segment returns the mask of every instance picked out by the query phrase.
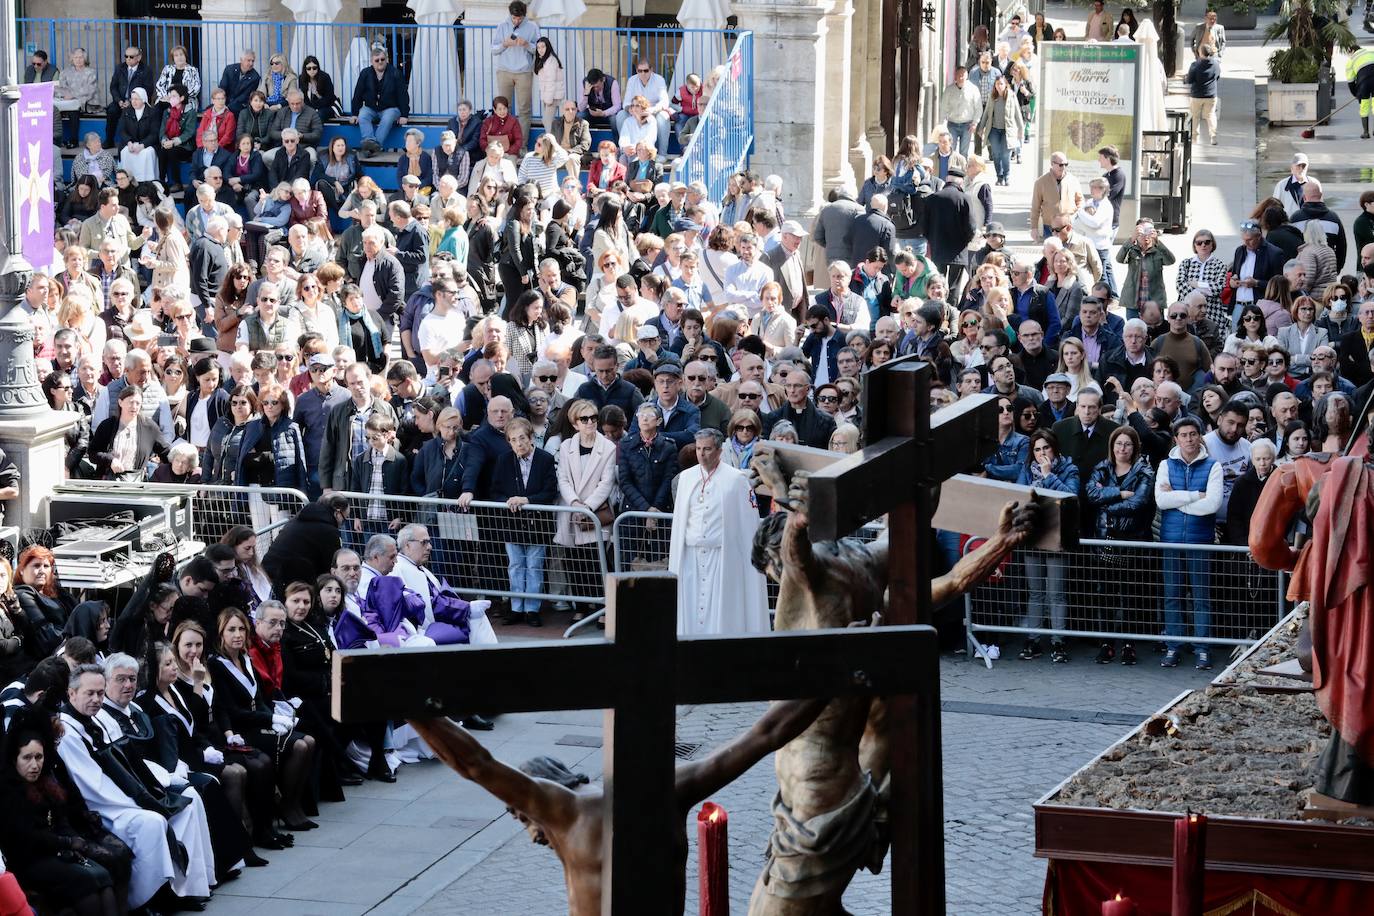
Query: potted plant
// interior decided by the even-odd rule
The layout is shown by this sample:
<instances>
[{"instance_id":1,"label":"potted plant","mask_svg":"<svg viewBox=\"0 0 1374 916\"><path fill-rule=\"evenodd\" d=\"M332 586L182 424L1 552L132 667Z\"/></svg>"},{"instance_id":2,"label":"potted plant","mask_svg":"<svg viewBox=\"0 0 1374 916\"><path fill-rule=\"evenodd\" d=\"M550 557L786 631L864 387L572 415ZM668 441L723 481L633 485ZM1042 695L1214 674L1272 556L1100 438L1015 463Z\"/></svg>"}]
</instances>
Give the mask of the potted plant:
<instances>
[{"instance_id":1,"label":"potted plant","mask_svg":"<svg viewBox=\"0 0 1374 916\"><path fill-rule=\"evenodd\" d=\"M1215 9L1218 15L1218 24L1231 31L1256 29L1259 10L1269 7L1269 0L1218 0L1218 2L1208 4L1209 8Z\"/></svg>"},{"instance_id":2,"label":"potted plant","mask_svg":"<svg viewBox=\"0 0 1374 916\"><path fill-rule=\"evenodd\" d=\"M1337 19L1344 6L1343 0L1283 0L1278 20L1265 30L1265 44L1282 39L1288 46L1274 51L1268 59L1270 74L1268 86L1270 124L1306 123L1323 118L1331 112L1334 83L1330 68L1332 54L1336 46L1348 53L1359 49L1357 40L1346 24Z\"/></svg>"}]
</instances>

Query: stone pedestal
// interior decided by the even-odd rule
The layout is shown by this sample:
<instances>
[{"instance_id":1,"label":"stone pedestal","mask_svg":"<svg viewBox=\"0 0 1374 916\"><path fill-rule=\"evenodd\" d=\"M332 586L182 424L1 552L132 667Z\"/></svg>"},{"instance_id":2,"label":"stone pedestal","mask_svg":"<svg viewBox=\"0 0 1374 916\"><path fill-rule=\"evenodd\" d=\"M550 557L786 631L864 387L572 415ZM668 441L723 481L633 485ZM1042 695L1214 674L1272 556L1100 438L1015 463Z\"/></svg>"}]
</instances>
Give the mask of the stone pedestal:
<instances>
[{"instance_id":1,"label":"stone pedestal","mask_svg":"<svg viewBox=\"0 0 1374 916\"><path fill-rule=\"evenodd\" d=\"M5 505L5 524L22 529L47 526L47 505L54 487L64 481L66 447L63 436L75 420L72 414L45 410L27 418L11 420L0 420L0 446L20 470L20 496Z\"/></svg>"},{"instance_id":2,"label":"stone pedestal","mask_svg":"<svg viewBox=\"0 0 1374 916\"><path fill-rule=\"evenodd\" d=\"M754 73L769 75L754 80L754 146L750 168L760 174L776 173L784 179L784 205L789 216L801 219L812 217L823 203L828 186L823 185L823 162L833 162L837 168L845 160L847 113L842 109L848 94L847 67L829 67L832 37L839 47L838 56L843 64L848 47L847 35L834 36L827 14L830 0L745 0L734 5L742 29L754 31ZM841 27L848 19L847 13L836 17ZM824 158L823 149L832 155Z\"/></svg>"},{"instance_id":3,"label":"stone pedestal","mask_svg":"<svg viewBox=\"0 0 1374 916\"><path fill-rule=\"evenodd\" d=\"M201 48L201 70L203 83L211 87L217 85L226 66L238 63L241 52L249 48L256 53L256 66L260 74L266 72L269 55L278 49L278 27L272 20L276 11L272 0L203 0L201 10L202 27ZM292 59L293 68L299 66L299 60Z\"/></svg>"}]
</instances>

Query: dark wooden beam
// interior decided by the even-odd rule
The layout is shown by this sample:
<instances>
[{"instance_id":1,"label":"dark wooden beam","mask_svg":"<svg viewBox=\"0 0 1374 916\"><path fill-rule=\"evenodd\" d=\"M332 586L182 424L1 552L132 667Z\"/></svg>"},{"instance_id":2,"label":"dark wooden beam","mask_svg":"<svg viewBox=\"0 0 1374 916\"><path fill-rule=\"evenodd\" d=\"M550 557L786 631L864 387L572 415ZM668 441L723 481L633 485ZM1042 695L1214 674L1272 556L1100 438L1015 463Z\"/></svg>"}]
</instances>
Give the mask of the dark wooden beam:
<instances>
[{"instance_id":1,"label":"dark wooden beam","mask_svg":"<svg viewBox=\"0 0 1374 916\"><path fill-rule=\"evenodd\" d=\"M616 648L610 677L618 686L614 708L605 710L603 762L603 915L657 912L676 884L675 873L681 866L671 851L682 825L675 792L675 708L677 601L676 576L662 573L630 576L619 575L607 577L607 638ZM576 680L560 685L575 692ZM543 678L543 673L535 669L532 677Z\"/></svg>"},{"instance_id":2,"label":"dark wooden beam","mask_svg":"<svg viewBox=\"0 0 1374 916\"><path fill-rule=\"evenodd\" d=\"M335 654L333 703L335 719L351 722L455 714L469 710L478 696L482 710L497 713L608 708L623 703L627 691L642 687L618 673L623 663L612 641L590 640L477 647L459 646L420 650L348 650ZM672 677L665 671L655 679L673 688L674 701L680 705L908 692L924 682L912 674L913 669L938 663L938 642L934 630L924 626L884 627L879 629L823 630L740 637L714 636L684 637L676 641L677 662ZM846 639L838 646L833 639L841 634Z\"/></svg>"}]
</instances>

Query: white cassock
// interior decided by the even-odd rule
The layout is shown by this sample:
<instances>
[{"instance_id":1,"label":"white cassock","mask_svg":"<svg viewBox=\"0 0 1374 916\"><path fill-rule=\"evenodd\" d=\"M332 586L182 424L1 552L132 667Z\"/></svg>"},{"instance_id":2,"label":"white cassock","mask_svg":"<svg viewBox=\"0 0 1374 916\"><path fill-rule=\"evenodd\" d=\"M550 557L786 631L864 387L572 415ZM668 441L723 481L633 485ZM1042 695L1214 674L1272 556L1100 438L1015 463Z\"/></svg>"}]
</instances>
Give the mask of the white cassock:
<instances>
[{"instance_id":1,"label":"white cassock","mask_svg":"<svg viewBox=\"0 0 1374 916\"><path fill-rule=\"evenodd\" d=\"M141 907L169 880L173 892L181 896L209 897L214 865L203 804L194 790L186 791L191 803L170 820L174 834L186 849L189 861L186 874L177 874L168 846L165 828L168 820L158 814L141 808L105 774L93 757L91 740L83 724L65 712L61 718L65 729L57 749L87 805L100 816L104 825L132 848L134 856L128 903L131 908Z\"/></svg>"},{"instance_id":2,"label":"white cassock","mask_svg":"<svg viewBox=\"0 0 1374 916\"><path fill-rule=\"evenodd\" d=\"M424 631L434 620L432 609L432 589L438 589L440 585L438 578L426 567L419 566L403 554L398 554L396 565L391 575L400 577L406 586L424 598L426 613ZM485 609L491 602L470 602L469 627L469 645L495 645L498 641L494 629L485 615Z\"/></svg>"},{"instance_id":3,"label":"white cassock","mask_svg":"<svg viewBox=\"0 0 1374 916\"><path fill-rule=\"evenodd\" d=\"M754 536L760 520L746 475L722 462L709 476L700 465L683 472L679 480L673 516L668 569L678 577L678 632L682 635L767 632L770 628L765 577L749 563Z\"/></svg>"}]
</instances>

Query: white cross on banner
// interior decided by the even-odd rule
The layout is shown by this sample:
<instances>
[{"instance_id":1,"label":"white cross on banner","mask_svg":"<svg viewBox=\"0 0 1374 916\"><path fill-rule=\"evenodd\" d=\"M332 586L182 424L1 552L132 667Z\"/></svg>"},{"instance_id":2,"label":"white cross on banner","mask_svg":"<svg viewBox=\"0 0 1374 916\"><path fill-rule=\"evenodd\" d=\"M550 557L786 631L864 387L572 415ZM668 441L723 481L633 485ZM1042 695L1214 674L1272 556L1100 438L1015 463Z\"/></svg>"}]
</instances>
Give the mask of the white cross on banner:
<instances>
[{"instance_id":1,"label":"white cross on banner","mask_svg":"<svg viewBox=\"0 0 1374 916\"><path fill-rule=\"evenodd\" d=\"M47 264L51 257L54 229L53 188L54 147L53 142L53 84L49 82L20 85L18 104L18 167L15 178L18 184L17 201L21 251L32 265Z\"/></svg>"}]
</instances>

